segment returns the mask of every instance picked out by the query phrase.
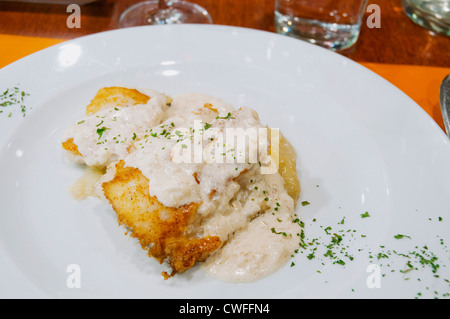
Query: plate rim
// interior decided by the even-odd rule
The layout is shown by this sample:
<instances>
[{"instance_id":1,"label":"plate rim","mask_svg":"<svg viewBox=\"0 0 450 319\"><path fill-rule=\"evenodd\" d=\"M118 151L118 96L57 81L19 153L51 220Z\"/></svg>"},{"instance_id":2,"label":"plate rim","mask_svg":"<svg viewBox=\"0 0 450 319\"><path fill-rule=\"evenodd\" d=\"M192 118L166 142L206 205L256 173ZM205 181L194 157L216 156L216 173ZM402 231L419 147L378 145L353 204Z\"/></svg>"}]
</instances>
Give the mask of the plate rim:
<instances>
[{"instance_id":1,"label":"plate rim","mask_svg":"<svg viewBox=\"0 0 450 319\"><path fill-rule=\"evenodd\" d=\"M403 95L403 100L405 97L409 100L408 104L414 104L416 110L413 112L418 112L422 113L420 119L422 122L427 118L422 115L426 115L428 118L427 122L432 121L434 127L438 129L441 133L441 137L446 137L445 133L443 132L437 124L421 107L402 91L398 88L385 79L374 72L355 61L354 61L349 58L327 50L327 49L315 46L314 44L306 43L302 43L308 47L313 47L322 51L330 53L335 54L334 56L339 56L339 59L344 59L350 63L354 66L363 70L372 76L377 77L376 81L380 81L380 78L384 82L384 86L388 85L391 91L393 89L397 92L395 93ZM57 49L63 45L70 43L81 41L81 39L100 37L107 33L112 33L118 30L110 30L108 31L102 32L66 41L59 44L56 44L48 48L39 51L41 55L46 53L42 51L44 51L52 49L53 50ZM249 31L253 32L255 31L262 34L269 34L272 36L281 37L281 35L267 31L244 28L240 27L224 26L206 26L209 28L219 28L227 31L235 29ZM18 63L24 59L30 59L30 55L14 62L7 66ZM450 142L442 145L446 145L450 146ZM125 30L135 29L134 28L130 28L128 29L122 29ZM135 27L138 28L149 28L147 27ZM2 73L3 69L0 70L0 76ZM294 41L299 41L295 39L291 39ZM4 149L1 147L0 151ZM433 137L435 134L433 132Z\"/></svg>"}]
</instances>

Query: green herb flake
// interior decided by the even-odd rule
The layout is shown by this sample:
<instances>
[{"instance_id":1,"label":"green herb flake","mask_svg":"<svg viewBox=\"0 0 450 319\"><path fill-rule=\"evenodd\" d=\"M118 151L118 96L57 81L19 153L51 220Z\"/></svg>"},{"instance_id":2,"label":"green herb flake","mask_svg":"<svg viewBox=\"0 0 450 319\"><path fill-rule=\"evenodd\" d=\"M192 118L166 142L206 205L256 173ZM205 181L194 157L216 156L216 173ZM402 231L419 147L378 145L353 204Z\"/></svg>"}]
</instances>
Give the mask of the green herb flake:
<instances>
[{"instance_id":1,"label":"green herb flake","mask_svg":"<svg viewBox=\"0 0 450 319\"><path fill-rule=\"evenodd\" d=\"M400 234L398 234L393 237L396 239L400 239L407 238L411 239L411 237L406 235Z\"/></svg>"},{"instance_id":2,"label":"green herb flake","mask_svg":"<svg viewBox=\"0 0 450 319\"><path fill-rule=\"evenodd\" d=\"M105 131L111 129L109 128L103 127L96 130L96 131L99 137L98 139L100 139Z\"/></svg>"},{"instance_id":3,"label":"green herb flake","mask_svg":"<svg viewBox=\"0 0 450 319\"><path fill-rule=\"evenodd\" d=\"M303 206L311 205L310 204L310 202L306 201L302 201L301 204Z\"/></svg>"},{"instance_id":4,"label":"green herb flake","mask_svg":"<svg viewBox=\"0 0 450 319\"><path fill-rule=\"evenodd\" d=\"M361 218L366 218L371 217L367 211L363 214L360 214Z\"/></svg>"},{"instance_id":5,"label":"green herb flake","mask_svg":"<svg viewBox=\"0 0 450 319\"><path fill-rule=\"evenodd\" d=\"M17 87L6 89L0 96L0 107L8 108L9 107L16 107L20 108L20 112L21 112L24 118L26 115L27 106L24 104L25 98L25 97L30 95L24 91L23 91L16 86ZM9 110L10 111L8 115L8 117L12 117L13 113ZM3 111L0 112L1 113L3 113Z\"/></svg>"},{"instance_id":6,"label":"green herb flake","mask_svg":"<svg viewBox=\"0 0 450 319\"><path fill-rule=\"evenodd\" d=\"M216 120L219 119L225 119L227 120L232 119L236 119L230 115L232 115L233 114L229 113L226 115L228 116L222 117L217 116L216 119Z\"/></svg>"},{"instance_id":7,"label":"green herb flake","mask_svg":"<svg viewBox=\"0 0 450 319\"><path fill-rule=\"evenodd\" d=\"M274 229L276 228L271 228L271 232L275 234L280 234L284 236L285 237L287 237L287 233L285 232L278 232Z\"/></svg>"}]
</instances>

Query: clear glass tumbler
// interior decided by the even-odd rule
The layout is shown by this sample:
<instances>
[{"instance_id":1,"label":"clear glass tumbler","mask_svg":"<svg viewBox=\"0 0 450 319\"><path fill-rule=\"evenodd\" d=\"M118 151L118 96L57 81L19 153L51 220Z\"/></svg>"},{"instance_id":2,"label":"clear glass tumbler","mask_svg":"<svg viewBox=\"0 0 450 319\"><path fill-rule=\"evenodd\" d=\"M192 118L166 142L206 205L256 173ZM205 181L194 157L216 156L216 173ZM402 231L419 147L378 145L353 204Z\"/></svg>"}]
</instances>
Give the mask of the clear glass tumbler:
<instances>
[{"instance_id":1,"label":"clear glass tumbler","mask_svg":"<svg viewBox=\"0 0 450 319\"><path fill-rule=\"evenodd\" d=\"M275 25L278 33L296 37L327 48L338 51L349 48L355 44L359 37L360 29L367 4L367 0L275 0Z\"/></svg>"},{"instance_id":2,"label":"clear glass tumbler","mask_svg":"<svg viewBox=\"0 0 450 319\"><path fill-rule=\"evenodd\" d=\"M414 22L428 29L444 35L450 36L450 0L402 0L404 11Z\"/></svg>"}]
</instances>

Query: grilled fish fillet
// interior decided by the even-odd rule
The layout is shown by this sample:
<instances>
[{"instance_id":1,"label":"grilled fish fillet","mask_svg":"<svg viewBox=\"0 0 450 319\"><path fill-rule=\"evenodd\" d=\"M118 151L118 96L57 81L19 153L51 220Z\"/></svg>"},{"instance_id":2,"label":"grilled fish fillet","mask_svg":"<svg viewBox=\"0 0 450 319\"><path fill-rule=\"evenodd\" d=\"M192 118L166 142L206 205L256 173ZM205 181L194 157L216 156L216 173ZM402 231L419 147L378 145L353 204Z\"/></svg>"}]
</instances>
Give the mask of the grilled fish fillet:
<instances>
[{"instance_id":1,"label":"grilled fish fillet","mask_svg":"<svg viewBox=\"0 0 450 319\"><path fill-rule=\"evenodd\" d=\"M86 115L90 115L98 112L104 109L118 107L124 107L131 106L139 104L146 104L150 98L150 97L142 93L135 89L132 89L120 87L107 87L99 90L94 98L91 102L86 108Z\"/></svg>"},{"instance_id":2,"label":"grilled fish fillet","mask_svg":"<svg viewBox=\"0 0 450 319\"><path fill-rule=\"evenodd\" d=\"M149 256L153 257L161 263L168 262L173 271L169 274L162 272L166 279L178 273L182 273L193 266L196 262L203 261L222 244L218 236L210 236L199 238L187 231L189 225L195 222L198 203L194 203L175 208L167 207L161 204L156 197L149 196L149 181L138 169L124 166L124 161L119 161L115 166L115 175L113 179L102 184L104 194L111 204L118 217L119 224L123 225L131 230L131 236L138 239L143 249L148 250Z\"/></svg>"},{"instance_id":3,"label":"grilled fish fillet","mask_svg":"<svg viewBox=\"0 0 450 319\"><path fill-rule=\"evenodd\" d=\"M218 236L204 236L200 233L196 233L195 224L200 222L197 211L201 203L192 203L176 207L168 207L162 204L156 197L149 194L149 181L138 168L125 166L124 159L113 163L115 175L100 184L100 189L105 198L112 206L117 215L118 223L128 229L130 235L138 240L142 248L147 251L149 256L154 258L161 263L167 262L171 269L170 273L163 271L162 275L167 279L178 273L182 273L194 266L198 262L202 262L212 253L217 250L224 244ZM92 115L105 109L130 106L147 103L150 97L134 89L115 87L101 89L86 108L86 115ZM279 171L285 182L289 194L296 202L300 192L300 187L296 170L295 152L288 142L281 136L279 155L280 162ZM62 147L68 152L74 155L82 156L72 138L62 142ZM210 103L203 106L213 112L218 112ZM166 104L171 104L169 98Z\"/></svg>"},{"instance_id":4,"label":"grilled fish fillet","mask_svg":"<svg viewBox=\"0 0 450 319\"><path fill-rule=\"evenodd\" d=\"M107 87L99 90L96 95L86 107L86 115L92 115L102 110L115 108L116 107L127 107L142 104L146 104L151 98L135 89L131 89L122 87ZM74 139L70 138L62 143L62 147L67 151L74 155L79 156L83 155L78 151L78 146L74 143Z\"/></svg>"}]
</instances>

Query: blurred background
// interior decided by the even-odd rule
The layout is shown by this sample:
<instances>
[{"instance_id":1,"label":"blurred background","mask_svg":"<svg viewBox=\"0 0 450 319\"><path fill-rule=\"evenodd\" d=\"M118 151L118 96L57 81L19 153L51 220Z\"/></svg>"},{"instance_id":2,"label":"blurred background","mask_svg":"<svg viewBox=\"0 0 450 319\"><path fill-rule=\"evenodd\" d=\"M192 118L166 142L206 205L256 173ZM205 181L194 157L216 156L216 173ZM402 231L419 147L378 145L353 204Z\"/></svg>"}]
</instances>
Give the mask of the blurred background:
<instances>
[{"instance_id":1,"label":"blurred background","mask_svg":"<svg viewBox=\"0 0 450 319\"><path fill-rule=\"evenodd\" d=\"M71 39L90 34L118 28L118 21L120 14L133 4L140 1L126 0L73 1L56 0L38 1L34 0L22 1L10 1L0 0L0 33L5 34L64 39ZM379 5L381 9L381 28L368 28L364 19L363 21L359 40L350 50L340 53L359 62L365 62L450 67L450 37L439 35L416 24L404 13L401 0L369 0L369 5L373 3ZM194 2L203 7L210 13L214 24L243 27L275 32L274 17L275 0L195 0ZM66 11L68 3L79 3L81 7L81 28L67 28L66 21L69 15ZM365 19L370 15L366 12Z\"/></svg>"}]
</instances>

